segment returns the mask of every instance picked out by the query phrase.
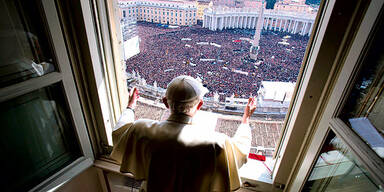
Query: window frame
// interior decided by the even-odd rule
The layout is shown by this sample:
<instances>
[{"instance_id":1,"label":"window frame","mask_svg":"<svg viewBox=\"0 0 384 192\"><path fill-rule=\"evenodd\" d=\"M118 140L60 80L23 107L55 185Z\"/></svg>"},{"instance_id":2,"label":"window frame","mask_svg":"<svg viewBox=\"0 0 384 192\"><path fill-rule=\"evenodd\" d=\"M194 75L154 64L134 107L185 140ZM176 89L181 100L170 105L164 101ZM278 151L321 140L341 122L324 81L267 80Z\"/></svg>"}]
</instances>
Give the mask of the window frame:
<instances>
[{"instance_id":1,"label":"window frame","mask_svg":"<svg viewBox=\"0 0 384 192\"><path fill-rule=\"evenodd\" d=\"M34 91L56 83L60 83L62 84L65 100L68 105L69 115L74 126L75 134L78 140L82 155L68 165L56 172L40 183L29 190L32 191L47 191L56 188L57 186L66 182L92 165L94 160L94 155L84 119L77 89L71 67L71 63L69 58L69 54L63 34L63 30L59 19L56 2L49 0L41 0L41 12L46 23L45 27L48 32L48 37L53 49L53 57L55 57L56 71L47 74L43 76L28 79L21 82L10 85L0 89L0 103Z\"/></svg>"},{"instance_id":2,"label":"window frame","mask_svg":"<svg viewBox=\"0 0 384 192\"><path fill-rule=\"evenodd\" d=\"M362 17L361 22L356 32L350 30L350 33L356 33L350 46L345 46L346 52L337 61L342 65L339 69L335 69L334 74L330 76L330 80L329 97L323 101L325 106L318 123L315 128L313 135L307 141L308 148L304 152L304 157L300 160L295 167L295 172L296 176L291 179L288 186L290 191L300 191L304 185L315 163L325 139L331 129L337 135L351 150L351 151L367 170L375 181L383 187L384 181L384 173L377 170L384 170L383 162L367 144L348 126L337 117L340 112L340 109L345 101L356 77L355 75L361 65L361 59L366 54L364 51L375 28L375 24L379 14L383 14L384 2L377 0L372 0L369 4L369 6Z\"/></svg>"},{"instance_id":3,"label":"window frame","mask_svg":"<svg viewBox=\"0 0 384 192\"><path fill-rule=\"evenodd\" d=\"M318 14L315 20L311 36L306 53L303 59L302 67L298 77L295 89L281 133L280 139L274 155L275 163L272 176L274 185L277 186L286 184L291 174L291 170L295 163L295 160L302 150L302 145L305 141L306 132L308 131L308 127L311 123L312 117L308 118L308 116L314 114L318 110L315 103L318 103L321 95L321 87L327 78L320 73L316 69L319 65L319 60L325 59L321 52L324 52L323 43L328 25L330 21L333 10L334 12L335 1L323 0L320 5ZM319 82L323 83L318 86L314 86ZM307 103L313 103L313 105L309 107ZM290 153L286 153L287 149L290 149ZM297 117L307 116L306 118L299 118Z\"/></svg>"},{"instance_id":4,"label":"window frame","mask_svg":"<svg viewBox=\"0 0 384 192\"><path fill-rule=\"evenodd\" d=\"M339 45L333 45L332 38L327 38L324 36L329 35L330 28L336 28L337 23L330 23L331 19L337 18L336 14L335 6L348 1L337 1L326 0L321 2L318 15L314 24L311 37L308 43L308 48L303 61L305 67L302 68L296 85L294 97L290 105L290 109L286 117L279 144L276 148L277 150L275 154L276 160L272 178L275 186L282 188L292 180L297 170L292 170L293 167L297 168L297 161L303 158L302 153L307 149L305 145L308 137L312 135L316 124L316 120L323 109L321 105L327 91L328 81L328 76L324 75L332 71L333 67L333 62L339 53L337 51ZM120 69L124 69L124 63L120 57L122 50L118 47L122 43L119 31L115 29L120 26L117 20L118 11L114 6L116 1L100 0L93 1L97 8L95 11L97 15L96 20L98 20L102 29L99 34L104 41L99 45L103 51L101 51L108 54L113 59L104 60L104 65L111 71L109 76L104 74L105 78L109 79L107 83L115 83L119 86L109 86L109 94L117 91L118 96L110 97L114 102L112 104L115 112L110 126L112 127L121 113L124 109L128 98L127 87L125 82L116 81L119 79L125 79L124 74L118 74ZM98 127L98 131L102 136L100 140L107 145L106 138L105 127ZM345 43L344 33L348 28L337 34L337 38L341 38L340 43ZM318 71L320 62L329 62L325 68ZM328 54L329 47L336 51L332 54ZM294 152L287 153L287 148L294 149ZM300 132L301 137L297 137L298 132ZM320 89L318 84L320 80ZM348 26L348 22L345 26Z\"/></svg>"}]
</instances>

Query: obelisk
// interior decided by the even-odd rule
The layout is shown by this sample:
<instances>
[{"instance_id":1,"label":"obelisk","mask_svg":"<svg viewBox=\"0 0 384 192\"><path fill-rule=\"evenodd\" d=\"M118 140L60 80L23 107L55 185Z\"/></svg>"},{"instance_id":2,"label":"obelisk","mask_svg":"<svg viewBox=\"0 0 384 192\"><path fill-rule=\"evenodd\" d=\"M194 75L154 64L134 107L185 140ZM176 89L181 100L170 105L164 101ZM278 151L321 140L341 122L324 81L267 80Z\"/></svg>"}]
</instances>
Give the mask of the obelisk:
<instances>
[{"instance_id":1,"label":"obelisk","mask_svg":"<svg viewBox=\"0 0 384 192\"><path fill-rule=\"evenodd\" d=\"M259 16L258 16L256 28L253 40L251 40L251 43L252 45L250 49L250 55L251 59L256 60L257 60L258 53L259 49L260 49L259 44L261 34L262 26L263 28L264 14L263 16L264 8L264 0L262 0L262 3L259 12Z\"/></svg>"}]
</instances>

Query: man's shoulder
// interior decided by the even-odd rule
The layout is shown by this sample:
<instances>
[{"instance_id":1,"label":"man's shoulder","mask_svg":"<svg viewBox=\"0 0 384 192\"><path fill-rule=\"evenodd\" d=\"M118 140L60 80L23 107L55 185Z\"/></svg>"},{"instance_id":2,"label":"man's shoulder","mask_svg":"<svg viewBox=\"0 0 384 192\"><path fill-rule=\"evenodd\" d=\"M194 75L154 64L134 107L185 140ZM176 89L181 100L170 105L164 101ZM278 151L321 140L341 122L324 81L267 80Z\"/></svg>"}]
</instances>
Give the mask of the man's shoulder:
<instances>
[{"instance_id":1,"label":"man's shoulder","mask_svg":"<svg viewBox=\"0 0 384 192\"><path fill-rule=\"evenodd\" d=\"M183 142L186 143L192 144L213 143L217 144L222 147L226 140L228 140L229 138L227 135L205 128L194 126L193 125L187 127L182 130L179 136L178 140Z\"/></svg>"},{"instance_id":2,"label":"man's shoulder","mask_svg":"<svg viewBox=\"0 0 384 192\"><path fill-rule=\"evenodd\" d=\"M159 121L150 119L140 119L136 120L133 124L133 127L140 128L149 128L154 126L155 125L160 123Z\"/></svg>"}]
</instances>

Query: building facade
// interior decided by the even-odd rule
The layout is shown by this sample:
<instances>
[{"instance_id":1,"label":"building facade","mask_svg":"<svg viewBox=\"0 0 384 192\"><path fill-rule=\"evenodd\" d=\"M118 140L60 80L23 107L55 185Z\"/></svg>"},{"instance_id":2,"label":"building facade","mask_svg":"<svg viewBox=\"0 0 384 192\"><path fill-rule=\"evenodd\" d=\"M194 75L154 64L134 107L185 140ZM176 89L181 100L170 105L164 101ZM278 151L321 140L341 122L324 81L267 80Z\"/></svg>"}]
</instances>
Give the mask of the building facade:
<instances>
[{"instance_id":1,"label":"building facade","mask_svg":"<svg viewBox=\"0 0 384 192\"><path fill-rule=\"evenodd\" d=\"M234 7L241 8L239 7L244 7L244 0L212 0L214 6L219 6Z\"/></svg>"},{"instance_id":2,"label":"building facade","mask_svg":"<svg viewBox=\"0 0 384 192\"><path fill-rule=\"evenodd\" d=\"M302 13L311 13L317 10L315 9L310 6L306 4L305 5L305 0L300 0L296 1L290 0L283 0L285 1L280 1L275 3L274 8L274 10L279 11L299 12Z\"/></svg>"},{"instance_id":3,"label":"building facade","mask_svg":"<svg viewBox=\"0 0 384 192\"><path fill-rule=\"evenodd\" d=\"M204 14L203 23L203 27L214 31L218 30L239 28L248 29L255 29L259 13L257 9L251 8L230 8L214 7L205 10ZM313 29L313 25L315 21L316 13L302 13L282 11L278 11L267 9L264 13L263 29L266 30L281 31L290 33L295 34L305 35L309 35Z\"/></svg>"},{"instance_id":4,"label":"building facade","mask_svg":"<svg viewBox=\"0 0 384 192\"><path fill-rule=\"evenodd\" d=\"M204 10L210 7L212 7L212 2L208 0L197 0L197 19L199 20L203 20L204 12Z\"/></svg>"},{"instance_id":5,"label":"building facade","mask_svg":"<svg viewBox=\"0 0 384 192\"><path fill-rule=\"evenodd\" d=\"M127 1L119 1L118 6L120 10L120 16L121 20L125 20L144 21L148 22L175 25L185 26L192 25L196 24L197 20L197 7L194 2L182 1L174 1L146 0L129 0Z\"/></svg>"}]
</instances>

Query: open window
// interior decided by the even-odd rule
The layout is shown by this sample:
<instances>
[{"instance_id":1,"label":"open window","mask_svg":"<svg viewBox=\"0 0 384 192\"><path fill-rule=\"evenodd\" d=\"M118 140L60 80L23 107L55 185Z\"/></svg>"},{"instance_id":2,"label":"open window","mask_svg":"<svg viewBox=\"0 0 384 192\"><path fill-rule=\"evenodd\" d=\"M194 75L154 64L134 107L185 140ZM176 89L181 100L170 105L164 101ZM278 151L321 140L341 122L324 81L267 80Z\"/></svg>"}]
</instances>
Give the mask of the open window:
<instances>
[{"instance_id":1,"label":"open window","mask_svg":"<svg viewBox=\"0 0 384 192\"><path fill-rule=\"evenodd\" d=\"M3 191L22 191L37 190L46 191L53 188L91 166L94 158L83 115L80 105L67 49L59 19L55 2L43 0L29 1L11 1L1 0L0 5L1 22L0 27L0 100L1 138L2 168L4 176L1 181Z\"/></svg>"},{"instance_id":2,"label":"open window","mask_svg":"<svg viewBox=\"0 0 384 192\"><path fill-rule=\"evenodd\" d=\"M251 16L227 17L224 13L232 9L212 8L209 3L199 1L194 5L187 6L156 1L107 1L99 0L94 2L96 30L99 36L98 42L101 47L102 69L100 74L105 78L105 103L109 115L104 116L105 124L98 129L100 138L96 139L107 149L111 142L110 135L114 122L126 106L128 89L134 85L139 87L143 96L135 116L148 118L165 119L168 113L160 102L166 83L176 75L185 73L200 78L212 90L206 99L205 118L217 118L211 126L231 135L232 129L221 129L220 127L235 127L239 122L237 117L241 113L242 97L247 97L251 91L254 96L260 89L259 96L262 101L261 82L257 83L252 79L247 79L252 86L250 91L230 84L222 85L224 81L230 80L241 85L244 83L235 77L248 76L258 78L256 72L252 70L268 67L271 73L281 73L286 74L292 71L276 67L269 63L288 55L282 53L278 55L271 55L263 60L235 57L242 54L249 54L257 20L257 10ZM259 108L259 114L251 124L255 131L254 152L262 151L270 156L274 155L275 162L271 164L268 182L282 188L296 179L298 166L296 162L305 156L306 143L315 130L324 106L324 101L329 95L329 84L334 76L334 70L339 67L339 58L345 55L345 51L354 38L354 30L358 28L370 2L359 1L355 3L348 3L344 1L323 1L317 8L310 7L318 13L316 17L305 17L313 22L291 19L296 17L302 18L306 15L290 15L288 20L276 19L273 11L262 23L264 34L277 43L277 47L284 47L286 52L292 53L301 48L302 55L299 63L300 72L292 79L289 75L286 81L295 79L296 83L294 91L276 95L279 100L277 109L273 107ZM226 62L228 48L235 56L229 55L241 60L240 64L236 61ZM227 38L224 42L216 40L215 32ZM303 48L299 42L307 40L308 48ZM264 50L260 44L260 50L255 46L253 50L259 50L262 55ZM290 93L292 101L284 107ZM253 11L248 9L233 9L237 11ZM217 75L218 81L207 77ZM294 71L298 68L287 66L290 70ZM226 76L222 74L227 72L234 75ZM192 51L198 45L197 54ZM295 6L286 6L297 11ZM183 60L178 57L187 54ZM255 1L251 7L261 2ZM243 33L245 37L235 36ZM197 69L200 65L204 70ZM261 38L260 43L266 43ZM155 61L157 66L151 66ZM266 83L263 89L268 89ZM227 92L233 89L237 92ZM198 10L196 16L194 10Z\"/></svg>"},{"instance_id":3,"label":"open window","mask_svg":"<svg viewBox=\"0 0 384 192\"><path fill-rule=\"evenodd\" d=\"M303 1L295 2L288 8L282 7L281 2L277 3L278 11L265 8L261 1L246 1L242 4L222 5L218 2L210 3L205 1L189 2L111 0L109 1L97 1L101 33L103 37L107 62L106 70L111 76L110 84L116 83L116 90L111 86L112 93L117 91L118 105L115 117L124 109L127 97L127 90L134 86L139 88L141 96L136 112L136 118L150 118L160 120L166 119L169 113L161 102L167 83L175 76L185 74L201 79L210 91L204 101L203 111L196 118L210 118L211 128L232 136L241 120L242 111L248 97L258 95L259 104L251 124L253 134L252 149L251 153L260 153L267 156L268 164L260 164L266 172L264 176L272 182L274 162L273 157L284 138L286 114L290 114L291 101L297 98L295 89L302 87L302 81L308 66L309 53L314 52L314 41L321 43L322 37L318 30L321 26L326 27L325 14L330 14L332 6L327 3L318 1L318 5L308 5ZM108 124L103 142L105 146L111 145L110 135L112 127ZM294 8L301 7L300 13ZM108 14L108 20L102 14Z\"/></svg>"},{"instance_id":4,"label":"open window","mask_svg":"<svg viewBox=\"0 0 384 192\"><path fill-rule=\"evenodd\" d=\"M303 190L307 191L349 189L371 191L381 190L383 185L383 157L382 148L384 143L382 119L378 118L382 112L378 109L383 107L382 99L383 75L382 46L383 20L383 1L371 1L361 8L362 13L356 12L361 15L356 22L357 26L353 32L353 38L348 46L344 56L339 58L340 66L334 70L335 77L331 82L329 94L313 134L307 141L307 148L304 153L303 159L298 163L296 175L292 181L291 190Z\"/></svg>"}]
</instances>

